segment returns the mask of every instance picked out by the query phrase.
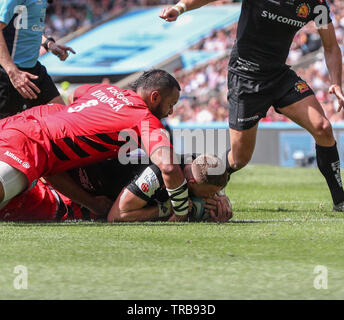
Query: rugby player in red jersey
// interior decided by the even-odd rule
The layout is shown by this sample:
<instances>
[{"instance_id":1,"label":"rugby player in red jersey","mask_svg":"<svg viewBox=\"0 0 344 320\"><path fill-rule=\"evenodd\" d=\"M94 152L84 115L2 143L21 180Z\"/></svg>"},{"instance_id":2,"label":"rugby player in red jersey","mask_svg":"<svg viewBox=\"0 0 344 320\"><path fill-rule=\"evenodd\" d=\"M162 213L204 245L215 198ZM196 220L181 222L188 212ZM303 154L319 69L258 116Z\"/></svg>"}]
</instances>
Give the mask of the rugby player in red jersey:
<instances>
[{"instance_id":1,"label":"rugby player in red jersey","mask_svg":"<svg viewBox=\"0 0 344 320\"><path fill-rule=\"evenodd\" d=\"M84 206L72 201L67 197L57 191L48 183L41 178L33 188L26 192L24 192L10 200L8 204L0 211L0 220L7 221L43 221L80 220L95 220L107 218L107 212L102 215L96 215ZM106 205L109 201L112 207L115 200L125 186L148 166L144 164L137 164L129 163L123 166L118 159L112 159L93 164L85 167L69 170L68 174L73 181L82 191L88 193L89 198Z\"/></svg>"},{"instance_id":2,"label":"rugby player in red jersey","mask_svg":"<svg viewBox=\"0 0 344 320\"><path fill-rule=\"evenodd\" d=\"M184 220L188 211L188 192L185 178L179 165L174 163L174 153L167 134L160 120L173 112L173 106L178 102L180 87L178 83L167 71L157 69L144 72L136 81L132 90L122 89L114 85L102 84L84 87L76 91L74 103L68 106L56 105L36 107L9 118L0 121L0 206L4 207L10 199L35 185L37 179L43 176L60 192L78 203L83 203L83 194L76 192L72 182L64 172L71 169L84 166L110 158L124 157L134 143L145 150L150 158L160 169L174 208L175 220ZM96 214L102 214L109 208L99 208L98 200L83 204Z\"/></svg>"},{"instance_id":3,"label":"rugby player in red jersey","mask_svg":"<svg viewBox=\"0 0 344 320\"><path fill-rule=\"evenodd\" d=\"M65 203L67 199L64 199L48 185L39 179L36 186L27 192L25 192L18 196L10 200L8 204L0 211L0 220L7 221L36 221L61 220L62 218L67 212Z\"/></svg>"},{"instance_id":4,"label":"rugby player in red jersey","mask_svg":"<svg viewBox=\"0 0 344 320\"><path fill-rule=\"evenodd\" d=\"M94 220L102 218L79 205L55 190L46 182L40 179L39 178L35 187L11 199L7 205L2 209L0 211L0 221L20 221L43 222L69 220ZM103 197L97 197L101 202Z\"/></svg>"}]
</instances>

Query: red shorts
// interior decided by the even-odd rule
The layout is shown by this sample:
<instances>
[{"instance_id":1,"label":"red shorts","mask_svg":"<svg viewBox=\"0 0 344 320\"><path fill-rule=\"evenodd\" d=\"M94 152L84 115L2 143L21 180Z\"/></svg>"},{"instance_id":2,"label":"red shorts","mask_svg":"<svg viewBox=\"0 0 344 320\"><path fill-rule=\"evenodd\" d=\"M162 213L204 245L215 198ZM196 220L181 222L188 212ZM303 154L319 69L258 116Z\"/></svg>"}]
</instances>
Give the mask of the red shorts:
<instances>
[{"instance_id":1,"label":"red shorts","mask_svg":"<svg viewBox=\"0 0 344 320\"><path fill-rule=\"evenodd\" d=\"M7 221L58 221L72 219L80 220L97 219L95 214L88 212L87 217L79 205L73 202L68 198L56 191L50 186L44 183L39 179L36 186L30 190L23 193L12 199L0 212L0 220Z\"/></svg>"},{"instance_id":2,"label":"red shorts","mask_svg":"<svg viewBox=\"0 0 344 320\"><path fill-rule=\"evenodd\" d=\"M38 180L37 185L29 191L25 192L18 196L12 199L0 212L0 220L10 221L47 220L52 220L56 219L57 214L60 208L57 194L52 192L49 186L45 184L40 180Z\"/></svg>"},{"instance_id":3,"label":"red shorts","mask_svg":"<svg viewBox=\"0 0 344 320\"><path fill-rule=\"evenodd\" d=\"M43 140L42 133L34 126L30 131L30 137L20 131L16 128L6 128L0 130L0 160L10 165L25 174L28 179L28 186L31 187L35 180L42 176L47 164L47 154L40 144L35 141Z\"/></svg>"}]
</instances>

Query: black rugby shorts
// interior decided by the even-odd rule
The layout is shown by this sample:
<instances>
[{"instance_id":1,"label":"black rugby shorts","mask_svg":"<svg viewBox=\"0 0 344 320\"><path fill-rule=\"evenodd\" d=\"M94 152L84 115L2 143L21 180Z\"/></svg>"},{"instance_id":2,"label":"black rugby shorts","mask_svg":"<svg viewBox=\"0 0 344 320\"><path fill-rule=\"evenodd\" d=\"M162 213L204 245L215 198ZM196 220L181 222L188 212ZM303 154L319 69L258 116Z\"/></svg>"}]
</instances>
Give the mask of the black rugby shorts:
<instances>
[{"instance_id":1,"label":"black rugby shorts","mask_svg":"<svg viewBox=\"0 0 344 320\"><path fill-rule=\"evenodd\" d=\"M314 94L313 90L309 86L306 82L299 77L293 70L287 69L277 76L268 80L260 80L248 79L230 71L228 74L228 91L229 113L229 127L238 130L246 130L251 128L257 124L259 120L265 117L269 108L273 106L278 113L277 108L283 108Z\"/></svg>"}]
</instances>

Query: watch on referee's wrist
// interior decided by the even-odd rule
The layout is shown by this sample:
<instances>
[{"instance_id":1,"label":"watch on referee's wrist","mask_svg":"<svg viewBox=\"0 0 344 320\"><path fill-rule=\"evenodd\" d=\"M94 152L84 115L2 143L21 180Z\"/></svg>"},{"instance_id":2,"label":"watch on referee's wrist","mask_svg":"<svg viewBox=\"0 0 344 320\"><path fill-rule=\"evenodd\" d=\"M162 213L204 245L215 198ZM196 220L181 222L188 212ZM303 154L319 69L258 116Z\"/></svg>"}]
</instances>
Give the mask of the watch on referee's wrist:
<instances>
[{"instance_id":1,"label":"watch on referee's wrist","mask_svg":"<svg viewBox=\"0 0 344 320\"><path fill-rule=\"evenodd\" d=\"M54 42L54 43L56 42L54 38L50 37L48 37L42 45L48 53L49 50L48 45L50 41Z\"/></svg>"}]
</instances>

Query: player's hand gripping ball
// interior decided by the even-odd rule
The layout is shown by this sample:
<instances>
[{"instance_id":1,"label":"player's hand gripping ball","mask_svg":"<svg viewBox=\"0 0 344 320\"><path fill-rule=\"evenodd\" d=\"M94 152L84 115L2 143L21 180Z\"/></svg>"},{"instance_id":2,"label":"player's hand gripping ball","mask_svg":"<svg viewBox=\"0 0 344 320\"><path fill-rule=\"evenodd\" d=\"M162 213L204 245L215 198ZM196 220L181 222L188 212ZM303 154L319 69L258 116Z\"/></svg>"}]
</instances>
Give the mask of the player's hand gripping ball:
<instances>
[{"instance_id":1,"label":"player's hand gripping ball","mask_svg":"<svg viewBox=\"0 0 344 320\"><path fill-rule=\"evenodd\" d=\"M204 207L205 203L202 198L193 196L191 198L192 203L192 207L190 211L189 216L190 221L206 221L210 216L209 214L205 212L205 208Z\"/></svg>"}]
</instances>

